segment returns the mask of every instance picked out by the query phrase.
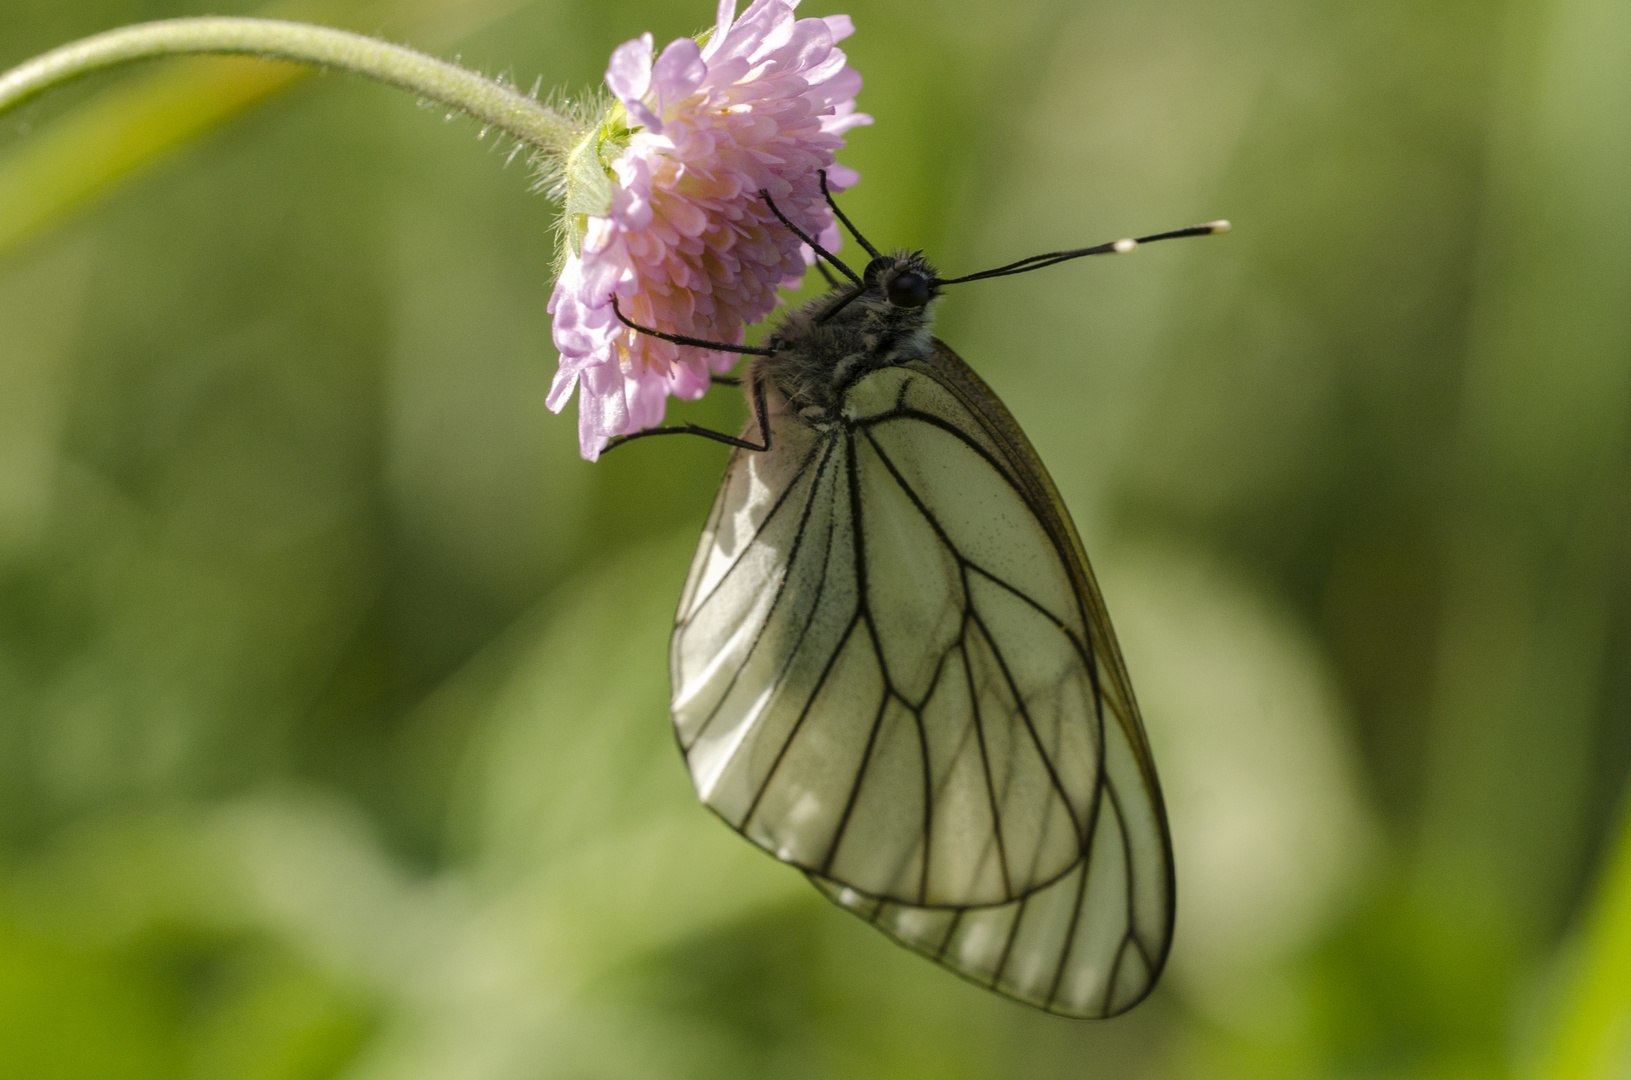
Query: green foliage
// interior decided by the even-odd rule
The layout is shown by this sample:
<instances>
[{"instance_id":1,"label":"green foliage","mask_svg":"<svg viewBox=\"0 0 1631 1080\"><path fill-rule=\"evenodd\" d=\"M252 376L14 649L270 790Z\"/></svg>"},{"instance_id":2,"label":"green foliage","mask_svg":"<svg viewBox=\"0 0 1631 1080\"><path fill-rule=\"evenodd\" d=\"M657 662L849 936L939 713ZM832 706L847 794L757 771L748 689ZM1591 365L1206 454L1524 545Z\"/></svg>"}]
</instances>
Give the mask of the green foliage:
<instances>
[{"instance_id":1,"label":"green foliage","mask_svg":"<svg viewBox=\"0 0 1631 1080\"><path fill-rule=\"evenodd\" d=\"M583 464L572 421L542 406L554 365L546 313L555 216L520 160L391 92L342 77L274 78L252 65L155 67L64 90L0 124L0 1077L1058 1077L1609 1078L1631 1069L1625 777L1631 761L1631 304L1630 8L1602 0L1101 3L865 2L848 10L869 113L843 157L865 176L845 206L878 244L920 247L953 274L1056 248L1228 216L1234 233L972 286L945 303L938 332L1000 391L1047 461L1093 552L1170 790L1180 865L1180 925L1172 968L1157 995L1123 1020L1074 1026L995 998L890 945L696 807L666 724L666 634L687 560L725 458L702 440L650 440ZM648 28L663 43L712 19L695 0L398 0L309 12L555 87L595 85L612 47ZM206 11L187 0L13 0L0 11L0 66L121 22ZM673 414L728 429L745 413L724 390Z\"/></svg>"}]
</instances>

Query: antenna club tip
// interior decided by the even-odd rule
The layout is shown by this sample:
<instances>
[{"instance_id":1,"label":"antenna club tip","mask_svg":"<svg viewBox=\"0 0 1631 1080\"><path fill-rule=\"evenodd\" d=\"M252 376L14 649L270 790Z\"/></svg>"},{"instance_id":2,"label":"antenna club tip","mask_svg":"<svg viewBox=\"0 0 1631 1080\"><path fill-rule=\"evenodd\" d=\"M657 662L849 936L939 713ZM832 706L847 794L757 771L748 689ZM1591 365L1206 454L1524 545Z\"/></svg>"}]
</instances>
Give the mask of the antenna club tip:
<instances>
[{"instance_id":1,"label":"antenna club tip","mask_svg":"<svg viewBox=\"0 0 1631 1080\"><path fill-rule=\"evenodd\" d=\"M1116 241L1110 246L1115 253L1128 253L1140 246L1136 240L1129 238L1125 238Z\"/></svg>"},{"instance_id":2,"label":"antenna club tip","mask_svg":"<svg viewBox=\"0 0 1631 1080\"><path fill-rule=\"evenodd\" d=\"M1223 219L1207 223L1205 227L1213 234L1218 234L1230 232L1232 228L1231 221Z\"/></svg>"}]
</instances>

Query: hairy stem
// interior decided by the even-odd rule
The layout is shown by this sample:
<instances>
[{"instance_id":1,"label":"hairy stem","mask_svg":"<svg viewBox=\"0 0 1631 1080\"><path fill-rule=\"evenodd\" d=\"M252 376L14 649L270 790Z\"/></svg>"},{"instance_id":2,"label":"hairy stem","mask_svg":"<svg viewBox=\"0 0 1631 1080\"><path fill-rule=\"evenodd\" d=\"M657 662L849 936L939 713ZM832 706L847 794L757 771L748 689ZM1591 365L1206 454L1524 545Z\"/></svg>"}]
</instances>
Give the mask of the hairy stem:
<instances>
[{"instance_id":1,"label":"hairy stem","mask_svg":"<svg viewBox=\"0 0 1631 1080\"><path fill-rule=\"evenodd\" d=\"M536 100L494 80L411 49L350 32L302 23L256 18L204 17L168 20L128 26L75 42L34 58L0 76L0 115L52 88L89 73L132 61L187 54L238 54L303 63L348 71L405 89L458 110L539 150L563 153L581 135L567 119Z\"/></svg>"}]
</instances>

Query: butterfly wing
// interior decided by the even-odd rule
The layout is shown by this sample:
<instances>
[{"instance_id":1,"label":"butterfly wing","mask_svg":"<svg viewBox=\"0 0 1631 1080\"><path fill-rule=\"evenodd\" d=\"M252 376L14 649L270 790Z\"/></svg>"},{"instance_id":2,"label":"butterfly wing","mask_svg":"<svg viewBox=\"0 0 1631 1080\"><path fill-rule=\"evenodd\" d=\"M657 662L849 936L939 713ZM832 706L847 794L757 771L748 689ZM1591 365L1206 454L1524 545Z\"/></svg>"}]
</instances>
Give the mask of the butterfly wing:
<instances>
[{"instance_id":1,"label":"butterfly wing","mask_svg":"<svg viewBox=\"0 0 1631 1080\"><path fill-rule=\"evenodd\" d=\"M1006 410L953 353L938 344L928 360L871 373L849 391L844 420L821 431L780 414L772 418L773 450L732 458L682 597L671 653L676 731L700 798L751 841L830 884L829 892L905 943L983 980L976 951L929 948L911 920L932 915L988 929L1011 908L1017 953L1003 966L990 957L991 985L1025 998L1012 965L1046 944L1031 945L1037 910L1076 910L1092 925L1052 937L1053 958L1079 975L1090 964L1119 967L1101 1012L1130 998L1119 978L1147 987L1164 959L1172 921L1171 860L1157 782L1122 663L1078 539L1041 464Z\"/></svg>"},{"instance_id":2,"label":"butterfly wing","mask_svg":"<svg viewBox=\"0 0 1631 1080\"><path fill-rule=\"evenodd\" d=\"M1143 918L1136 905L1127 852L1118 849L1125 839L1118 814L1104 814L1097 823L1096 851L1057 881L1004 905L964 908L927 908L880 900L812 874L809 879L829 899L867 921L904 946L951 969L971 981L1047 1011L1077 1018L1101 1018L1116 1015L1135 1005L1149 992L1163 965L1168 935L1159 922Z\"/></svg>"}]
</instances>

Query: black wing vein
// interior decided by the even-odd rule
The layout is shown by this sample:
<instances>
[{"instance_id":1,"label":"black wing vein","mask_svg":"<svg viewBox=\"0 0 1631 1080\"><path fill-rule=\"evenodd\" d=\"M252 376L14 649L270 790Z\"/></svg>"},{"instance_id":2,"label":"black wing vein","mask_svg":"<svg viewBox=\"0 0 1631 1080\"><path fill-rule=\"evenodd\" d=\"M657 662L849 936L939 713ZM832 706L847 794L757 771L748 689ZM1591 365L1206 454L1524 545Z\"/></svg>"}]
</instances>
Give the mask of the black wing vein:
<instances>
[{"instance_id":1,"label":"black wing vein","mask_svg":"<svg viewBox=\"0 0 1631 1080\"><path fill-rule=\"evenodd\" d=\"M805 459L790 477L784 490L762 520L756 527L753 535L710 589L706 595L693 599L686 617L677 621L677 625L683 627L688 625L740 566L741 561L769 526L798 485L812 458L825 449L830 450L830 444L823 442L812 446ZM710 519L710 524L717 529L718 517ZM816 483L812 483L811 496L815 494ZM807 499L806 516L810 505Z\"/></svg>"},{"instance_id":2,"label":"black wing vein","mask_svg":"<svg viewBox=\"0 0 1631 1080\"><path fill-rule=\"evenodd\" d=\"M689 743L681 741L682 750L687 752L703 737L735 687L739 678L758 649L776 611L785 595L789 573L785 569L776 584L772 601L743 658L743 662L732 676L707 716L692 735ZM796 565L798 555L804 543L806 529L819 492L820 479L830 458L831 442L827 445L804 506L787 562L788 568ZM693 615L701 611L702 607L735 570L741 559L739 555L708 596L693 608ZM796 644L777 673L779 678L784 675L797 657L798 649ZM817 588L817 604L825 586L828 562L824 560ZM786 497L785 493L756 532L757 538ZM798 641L800 645L809 629L809 623L801 629ZM829 515L828 527L829 545L834 523ZM787 490L791 492L797 481L796 477Z\"/></svg>"}]
</instances>

